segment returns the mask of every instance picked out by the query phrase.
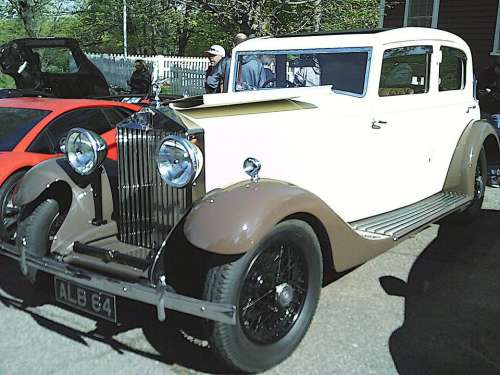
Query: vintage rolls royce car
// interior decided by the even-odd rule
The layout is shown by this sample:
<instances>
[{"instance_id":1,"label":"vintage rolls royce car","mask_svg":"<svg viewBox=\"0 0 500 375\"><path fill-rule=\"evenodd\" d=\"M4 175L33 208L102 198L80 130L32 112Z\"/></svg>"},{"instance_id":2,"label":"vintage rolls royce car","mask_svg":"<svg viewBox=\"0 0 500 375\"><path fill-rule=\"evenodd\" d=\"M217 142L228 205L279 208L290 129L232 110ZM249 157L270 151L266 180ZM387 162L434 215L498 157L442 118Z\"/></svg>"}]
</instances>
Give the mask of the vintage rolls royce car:
<instances>
[{"instance_id":1,"label":"vintage rolls royce car","mask_svg":"<svg viewBox=\"0 0 500 375\"><path fill-rule=\"evenodd\" d=\"M120 297L156 306L159 321L167 320L169 309L203 318L210 347L231 369L255 373L274 366L291 354L304 336L315 312L325 274L354 268L446 216L453 215L458 222L470 220L479 212L485 191L486 161L500 159L499 142L494 129L481 119L475 96L471 52L462 38L434 29L405 28L387 31L293 36L252 39L233 49L228 93L180 99L162 107L146 107L117 126L118 162L105 162L106 148L101 138L89 130L73 129L67 137L66 156L44 162L26 173L13 199L21 209L17 247L2 252L20 261L22 272L34 283L42 273L53 275L56 300L113 322L121 318L114 301Z\"/></svg>"}]
</instances>

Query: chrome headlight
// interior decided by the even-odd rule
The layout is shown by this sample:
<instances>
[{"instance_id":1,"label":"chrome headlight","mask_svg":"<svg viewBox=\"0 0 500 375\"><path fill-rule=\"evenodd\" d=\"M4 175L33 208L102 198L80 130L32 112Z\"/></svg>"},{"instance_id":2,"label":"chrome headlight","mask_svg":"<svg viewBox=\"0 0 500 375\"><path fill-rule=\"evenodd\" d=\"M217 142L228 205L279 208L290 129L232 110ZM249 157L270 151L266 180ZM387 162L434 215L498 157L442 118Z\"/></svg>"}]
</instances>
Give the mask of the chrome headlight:
<instances>
[{"instance_id":1,"label":"chrome headlight","mask_svg":"<svg viewBox=\"0 0 500 375\"><path fill-rule=\"evenodd\" d=\"M158 160L158 170L163 180L169 185L176 188L182 188L193 182L199 175L202 169L203 163L203 154L199 148L188 140L178 136L172 135L166 137L162 142L159 149Z\"/></svg>"},{"instance_id":2,"label":"chrome headlight","mask_svg":"<svg viewBox=\"0 0 500 375\"><path fill-rule=\"evenodd\" d=\"M73 169L80 175L89 175L95 171L105 160L107 153L107 146L102 137L92 131L80 128L76 128L69 131L66 141L66 149L65 149L68 160Z\"/></svg>"}]
</instances>

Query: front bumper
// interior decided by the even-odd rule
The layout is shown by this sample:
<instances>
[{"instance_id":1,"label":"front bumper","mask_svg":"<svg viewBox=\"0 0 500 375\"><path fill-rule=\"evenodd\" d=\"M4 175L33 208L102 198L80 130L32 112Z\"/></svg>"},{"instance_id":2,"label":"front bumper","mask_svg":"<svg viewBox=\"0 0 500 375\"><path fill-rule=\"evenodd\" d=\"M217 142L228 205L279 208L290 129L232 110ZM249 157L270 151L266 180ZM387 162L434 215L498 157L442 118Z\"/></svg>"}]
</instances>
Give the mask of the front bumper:
<instances>
[{"instance_id":1,"label":"front bumper","mask_svg":"<svg viewBox=\"0 0 500 375\"><path fill-rule=\"evenodd\" d=\"M52 258L34 256L23 251L19 254L16 247L5 244L0 244L0 254L11 258L20 262L22 271L25 275L29 266L62 279L70 281L117 296L155 306L157 310L158 319L163 322L166 318L165 308L223 323L236 325L236 307L233 305L213 303L177 294L170 290L163 277L157 285L127 282L115 279L73 266Z\"/></svg>"}]
</instances>

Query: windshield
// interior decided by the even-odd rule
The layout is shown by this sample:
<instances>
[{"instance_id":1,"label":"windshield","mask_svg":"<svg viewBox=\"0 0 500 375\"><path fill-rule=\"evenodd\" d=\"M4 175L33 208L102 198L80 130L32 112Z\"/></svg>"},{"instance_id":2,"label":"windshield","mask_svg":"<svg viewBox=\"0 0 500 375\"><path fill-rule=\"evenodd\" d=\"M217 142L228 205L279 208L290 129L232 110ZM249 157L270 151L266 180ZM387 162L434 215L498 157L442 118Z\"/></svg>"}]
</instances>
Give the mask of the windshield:
<instances>
[{"instance_id":1,"label":"windshield","mask_svg":"<svg viewBox=\"0 0 500 375\"><path fill-rule=\"evenodd\" d=\"M243 52L238 53L236 61L234 91L256 90L297 87L304 87L332 85L335 91L354 94L360 96L364 95L368 64L371 50L367 48L341 48L343 49L298 50Z\"/></svg>"},{"instance_id":2,"label":"windshield","mask_svg":"<svg viewBox=\"0 0 500 375\"><path fill-rule=\"evenodd\" d=\"M11 151L32 128L51 112L50 111L42 110L18 108L0 108L0 151Z\"/></svg>"}]
</instances>

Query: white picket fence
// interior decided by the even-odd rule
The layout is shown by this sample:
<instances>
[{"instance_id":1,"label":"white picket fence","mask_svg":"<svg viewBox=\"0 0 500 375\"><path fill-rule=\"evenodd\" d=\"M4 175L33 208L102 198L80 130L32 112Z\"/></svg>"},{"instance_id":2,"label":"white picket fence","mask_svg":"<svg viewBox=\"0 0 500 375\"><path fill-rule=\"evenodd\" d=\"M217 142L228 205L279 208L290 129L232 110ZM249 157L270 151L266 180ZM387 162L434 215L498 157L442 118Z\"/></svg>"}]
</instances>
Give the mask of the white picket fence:
<instances>
[{"instance_id":1,"label":"white picket fence","mask_svg":"<svg viewBox=\"0 0 500 375\"><path fill-rule=\"evenodd\" d=\"M198 95L204 93L204 85L205 73L209 62L207 58L199 57L189 57L167 56L160 55L154 56L147 56L135 55L127 56L116 54L94 54L90 53L86 55L101 71L110 85L119 87L123 89L128 89L127 81L130 77L134 69L134 61L138 59L144 60L152 73L153 80L158 79L167 79L168 85L170 85L170 93L180 95Z\"/></svg>"}]
</instances>

